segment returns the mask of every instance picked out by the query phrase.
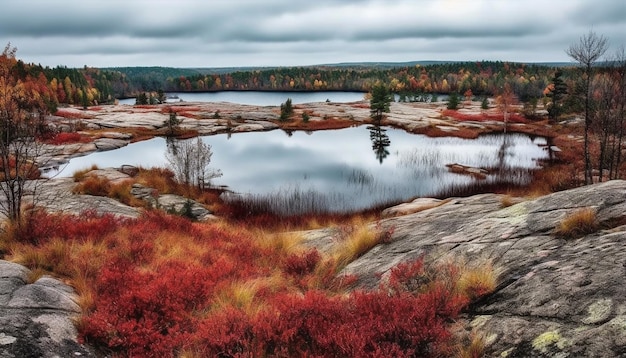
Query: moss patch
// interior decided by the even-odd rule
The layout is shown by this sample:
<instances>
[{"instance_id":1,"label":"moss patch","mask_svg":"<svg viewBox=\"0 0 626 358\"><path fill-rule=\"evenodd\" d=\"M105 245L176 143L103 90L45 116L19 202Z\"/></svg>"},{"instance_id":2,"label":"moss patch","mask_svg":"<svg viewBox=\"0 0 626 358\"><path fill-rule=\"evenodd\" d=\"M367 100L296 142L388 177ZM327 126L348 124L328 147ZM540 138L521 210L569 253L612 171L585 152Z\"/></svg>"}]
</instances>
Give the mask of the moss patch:
<instances>
[{"instance_id":1,"label":"moss patch","mask_svg":"<svg viewBox=\"0 0 626 358\"><path fill-rule=\"evenodd\" d=\"M553 330L542 333L538 336L532 341L532 345L533 349L537 350L543 353L547 353L550 346L556 345L556 347L562 350L567 344L566 340L562 337L558 330Z\"/></svg>"},{"instance_id":2,"label":"moss patch","mask_svg":"<svg viewBox=\"0 0 626 358\"><path fill-rule=\"evenodd\" d=\"M588 308L588 313L587 317L583 318L582 322L586 324L596 324L604 322L608 320L613 310L613 301L610 299L603 299L595 302L591 304Z\"/></svg>"}]
</instances>

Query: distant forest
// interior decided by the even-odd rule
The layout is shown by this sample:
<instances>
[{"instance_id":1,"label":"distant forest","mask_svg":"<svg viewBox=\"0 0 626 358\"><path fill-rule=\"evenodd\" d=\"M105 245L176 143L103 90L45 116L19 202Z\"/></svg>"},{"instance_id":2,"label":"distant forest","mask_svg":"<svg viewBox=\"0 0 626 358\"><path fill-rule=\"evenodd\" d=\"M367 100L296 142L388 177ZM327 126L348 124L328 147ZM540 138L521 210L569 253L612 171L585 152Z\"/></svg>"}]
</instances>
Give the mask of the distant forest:
<instances>
[{"instance_id":1,"label":"distant forest","mask_svg":"<svg viewBox=\"0 0 626 358\"><path fill-rule=\"evenodd\" d=\"M134 97L143 93L170 92L245 91L352 91L369 92L375 83L383 83L393 92L407 98L413 98L424 93L436 93L441 94L458 93L465 96L469 92L474 96L493 96L501 92L505 85L509 86L521 102L535 101L545 96L546 90L553 80L557 67L547 65L515 63L495 61L439 63L377 64L343 64L300 67L208 69L192 69L163 67L75 68L60 67L50 68L18 61L15 70L19 78L29 78L47 82L51 102L58 104L88 105L110 103L119 98ZM576 67L561 67L564 82L574 84L576 77Z\"/></svg>"}]
</instances>

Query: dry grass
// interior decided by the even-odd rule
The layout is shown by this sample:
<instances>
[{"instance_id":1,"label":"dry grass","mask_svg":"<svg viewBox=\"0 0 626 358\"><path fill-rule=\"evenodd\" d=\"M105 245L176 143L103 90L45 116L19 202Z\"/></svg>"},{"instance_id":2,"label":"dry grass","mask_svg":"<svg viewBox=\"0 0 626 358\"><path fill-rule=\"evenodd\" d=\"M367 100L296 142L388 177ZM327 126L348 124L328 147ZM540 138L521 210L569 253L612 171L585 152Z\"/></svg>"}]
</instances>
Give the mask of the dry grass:
<instances>
[{"instance_id":1,"label":"dry grass","mask_svg":"<svg viewBox=\"0 0 626 358\"><path fill-rule=\"evenodd\" d=\"M474 333L469 337L469 342L465 342L465 344L460 345L457 352L456 357L459 358L479 358L484 356L485 352L485 339L483 335Z\"/></svg>"},{"instance_id":2,"label":"dry grass","mask_svg":"<svg viewBox=\"0 0 626 358\"><path fill-rule=\"evenodd\" d=\"M479 264L470 266L469 264L460 265L460 270L456 285L456 291L472 300L482 296L493 292L497 288L499 274L490 261L486 261Z\"/></svg>"},{"instance_id":3,"label":"dry grass","mask_svg":"<svg viewBox=\"0 0 626 358\"><path fill-rule=\"evenodd\" d=\"M595 209L591 208L585 208L576 211L570 214L563 219L555 229L555 236L560 238L569 239L575 239L591 233L596 232L599 228Z\"/></svg>"},{"instance_id":4,"label":"dry grass","mask_svg":"<svg viewBox=\"0 0 626 358\"><path fill-rule=\"evenodd\" d=\"M89 168L87 168L75 171L73 174L73 178L75 182L79 182L85 179L87 173L94 170L98 170L99 168L98 166L94 164Z\"/></svg>"},{"instance_id":5,"label":"dry grass","mask_svg":"<svg viewBox=\"0 0 626 358\"><path fill-rule=\"evenodd\" d=\"M360 219L356 219L348 225L342 227L338 242L330 256L330 260L334 262L338 271L354 260L370 250L382 241L383 237L379 232L369 226L368 223Z\"/></svg>"},{"instance_id":6,"label":"dry grass","mask_svg":"<svg viewBox=\"0 0 626 358\"><path fill-rule=\"evenodd\" d=\"M513 197L509 195L504 195L500 197L500 204L501 208L504 208L509 207L515 204L516 204L516 199Z\"/></svg>"}]
</instances>

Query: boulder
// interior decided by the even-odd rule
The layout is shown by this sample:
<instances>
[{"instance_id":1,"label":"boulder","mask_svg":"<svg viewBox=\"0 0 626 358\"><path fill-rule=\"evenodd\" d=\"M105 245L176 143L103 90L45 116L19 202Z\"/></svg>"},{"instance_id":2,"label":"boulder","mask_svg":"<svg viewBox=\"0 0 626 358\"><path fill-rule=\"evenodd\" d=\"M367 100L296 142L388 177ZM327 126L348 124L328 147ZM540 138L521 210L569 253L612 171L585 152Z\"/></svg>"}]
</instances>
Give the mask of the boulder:
<instances>
[{"instance_id":1,"label":"boulder","mask_svg":"<svg viewBox=\"0 0 626 358\"><path fill-rule=\"evenodd\" d=\"M94 141L94 144L98 152L99 151L106 151L111 150L118 149L125 146L129 144L130 140L111 138L99 138Z\"/></svg>"},{"instance_id":2,"label":"boulder","mask_svg":"<svg viewBox=\"0 0 626 358\"><path fill-rule=\"evenodd\" d=\"M76 301L76 297L72 288L49 276L43 276L33 283L28 283L29 270L23 266L0 259L0 358L37 357L51 358L56 357L92 357L96 356L89 348L78 343L74 320L80 313L80 309Z\"/></svg>"},{"instance_id":3,"label":"boulder","mask_svg":"<svg viewBox=\"0 0 626 358\"><path fill-rule=\"evenodd\" d=\"M424 256L435 261L461 258L472 264L491 263L500 274L496 291L472 305L465 314L464 321L468 328L482 333L486 337L486 357L626 357L626 243L626 181L616 180L555 193L505 207L502 195L486 194L451 199L441 205L415 213L381 220L378 227L393 233L388 242L377 246L348 265L341 273L358 276L358 286L364 289L376 288L395 265ZM583 209L594 210L599 230L582 236L555 234L560 222ZM315 239L323 250L329 250L328 230L320 230L317 235L308 232L307 237Z\"/></svg>"}]
</instances>

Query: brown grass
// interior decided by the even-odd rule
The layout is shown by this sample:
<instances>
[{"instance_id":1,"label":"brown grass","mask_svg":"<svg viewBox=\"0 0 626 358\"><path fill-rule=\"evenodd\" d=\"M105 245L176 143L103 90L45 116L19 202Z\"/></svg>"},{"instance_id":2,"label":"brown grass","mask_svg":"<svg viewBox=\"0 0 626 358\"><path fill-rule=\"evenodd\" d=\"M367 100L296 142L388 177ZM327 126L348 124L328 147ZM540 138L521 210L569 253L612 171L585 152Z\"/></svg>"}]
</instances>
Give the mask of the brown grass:
<instances>
[{"instance_id":1,"label":"brown grass","mask_svg":"<svg viewBox=\"0 0 626 358\"><path fill-rule=\"evenodd\" d=\"M573 212L564 218L555 229L555 236L560 238L569 239L575 239L591 233L596 232L599 228L595 209L591 208L585 208Z\"/></svg>"},{"instance_id":2,"label":"brown grass","mask_svg":"<svg viewBox=\"0 0 626 358\"><path fill-rule=\"evenodd\" d=\"M512 196L508 195L502 195L500 199L500 206L503 208L509 207L517 203L516 202L516 201Z\"/></svg>"}]
</instances>

